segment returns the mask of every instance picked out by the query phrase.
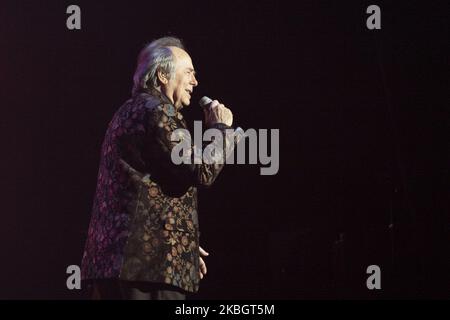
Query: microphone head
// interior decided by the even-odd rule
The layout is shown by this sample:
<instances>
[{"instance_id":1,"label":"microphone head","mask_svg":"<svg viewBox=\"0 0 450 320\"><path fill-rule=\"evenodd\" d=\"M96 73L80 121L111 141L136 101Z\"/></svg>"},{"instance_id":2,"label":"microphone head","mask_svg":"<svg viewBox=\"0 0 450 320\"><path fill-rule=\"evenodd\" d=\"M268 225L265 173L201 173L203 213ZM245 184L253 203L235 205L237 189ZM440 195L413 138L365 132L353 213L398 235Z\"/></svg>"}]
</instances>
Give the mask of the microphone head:
<instances>
[{"instance_id":1,"label":"microphone head","mask_svg":"<svg viewBox=\"0 0 450 320\"><path fill-rule=\"evenodd\" d=\"M204 108L209 105L212 101L212 99L206 96L203 96L199 101L199 103L200 107Z\"/></svg>"}]
</instances>

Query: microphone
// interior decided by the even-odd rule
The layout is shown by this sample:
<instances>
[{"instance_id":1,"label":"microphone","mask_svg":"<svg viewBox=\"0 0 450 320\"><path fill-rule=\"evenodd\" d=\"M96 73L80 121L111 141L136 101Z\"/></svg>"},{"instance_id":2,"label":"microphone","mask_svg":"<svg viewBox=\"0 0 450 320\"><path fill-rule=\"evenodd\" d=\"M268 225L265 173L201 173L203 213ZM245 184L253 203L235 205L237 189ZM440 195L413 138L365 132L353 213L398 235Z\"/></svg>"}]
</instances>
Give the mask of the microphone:
<instances>
[{"instance_id":1,"label":"microphone","mask_svg":"<svg viewBox=\"0 0 450 320\"><path fill-rule=\"evenodd\" d=\"M209 106L213 100L210 98L206 96L204 96L200 99L199 104L202 109L203 109Z\"/></svg>"}]
</instances>

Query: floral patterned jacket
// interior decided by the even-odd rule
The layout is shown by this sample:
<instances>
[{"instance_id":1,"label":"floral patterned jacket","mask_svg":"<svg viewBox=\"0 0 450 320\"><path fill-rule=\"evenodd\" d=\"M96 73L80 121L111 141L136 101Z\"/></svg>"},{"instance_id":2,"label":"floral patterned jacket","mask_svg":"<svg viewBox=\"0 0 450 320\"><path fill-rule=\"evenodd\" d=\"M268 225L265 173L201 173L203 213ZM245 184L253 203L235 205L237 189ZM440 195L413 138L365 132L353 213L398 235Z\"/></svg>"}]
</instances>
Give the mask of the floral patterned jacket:
<instances>
[{"instance_id":1,"label":"floral patterned jacket","mask_svg":"<svg viewBox=\"0 0 450 320\"><path fill-rule=\"evenodd\" d=\"M117 111L108 127L102 147L96 192L81 269L83 279L94 279L115 278L132 281L144 281L169 284L193 293L199 290L199 230L197 204L197 185L211 185L223 168L223 164L187 164L175 165L171 160L171 150L177 143L170 140L172 132L178 128L188 128L182 116L165 96L157 91L137 93ZM215 126L224 133L227 126L219 124Z\"/></svg>"}]
</instances>

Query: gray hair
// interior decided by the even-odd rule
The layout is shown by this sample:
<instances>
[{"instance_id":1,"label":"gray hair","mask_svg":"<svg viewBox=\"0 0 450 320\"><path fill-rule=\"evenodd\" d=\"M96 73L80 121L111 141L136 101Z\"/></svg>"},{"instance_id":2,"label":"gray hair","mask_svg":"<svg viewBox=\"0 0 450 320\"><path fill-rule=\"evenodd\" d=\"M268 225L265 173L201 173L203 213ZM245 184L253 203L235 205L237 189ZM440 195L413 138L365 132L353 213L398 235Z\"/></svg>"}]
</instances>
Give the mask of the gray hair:
<instances>
[{"instance_id":1,"label":"gray hair","mask_svg":"<svg viewBox=\"0 0 450 320\"><path fill-rule=\"evenodd\" d=\"M135 94L143 89L155 88L159 86L157 74L159 70L168 75L169 79L172 77L175 71L174 57L171 50L167 47L172 46L180 48L184 50L185 49L180 39L173 37L164 37L153 41L144 47L139 54L137 61L137 66L133 78L134 86L133 84L132 94Z\"/></svg>"}]
</instances>

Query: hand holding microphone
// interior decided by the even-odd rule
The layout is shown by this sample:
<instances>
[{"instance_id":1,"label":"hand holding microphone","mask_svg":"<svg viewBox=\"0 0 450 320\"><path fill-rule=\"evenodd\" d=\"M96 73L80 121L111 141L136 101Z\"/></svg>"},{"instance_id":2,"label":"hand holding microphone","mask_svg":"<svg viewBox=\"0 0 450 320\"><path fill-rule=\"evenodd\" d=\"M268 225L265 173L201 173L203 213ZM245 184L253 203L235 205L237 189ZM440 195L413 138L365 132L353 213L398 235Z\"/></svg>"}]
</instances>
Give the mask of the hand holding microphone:
<instances>
[{"instance_id":1,"label":"hand holding microphone","mask_svg":"<svg viewBox=\"0 0 450 320\"><path fill-rule=\"evenodd\" d=\"M200 106L203 108L205 115L205 121L207 126L210 127L217 123L223 123L226 125L231 127L233 122L233 115L230 109L227 108L216 100L213 100L208 97L204 96L199 102Z\"/></svg>"},{"instance_id":2,"label":"hand holding microphone","mask_svg":"<svg viewBox=\"0 0 450 320\"><path fill-rule=\"evenodd\" d=\"M217 100L213 100L206 96L204 96L199 102L200 107L204 110L205 116L205 121L207 126L210 127L217 123L222 123L230 127L232 126L233 122L233 115L230 109L226 108L223 104L220 104ZM245 133L241 127L237 127L232 133L229 141L234 141L234 143L226 143L228 150L224 152L228 155L232 155L232 151L237 144L245 137Z\"/></svg>"}]
</instances>

